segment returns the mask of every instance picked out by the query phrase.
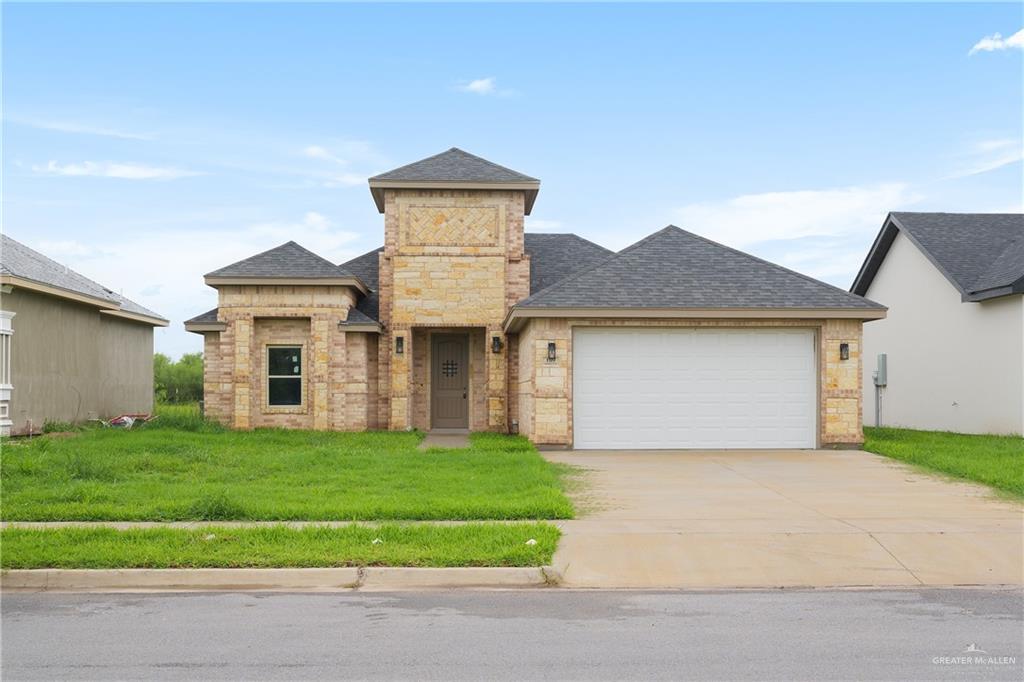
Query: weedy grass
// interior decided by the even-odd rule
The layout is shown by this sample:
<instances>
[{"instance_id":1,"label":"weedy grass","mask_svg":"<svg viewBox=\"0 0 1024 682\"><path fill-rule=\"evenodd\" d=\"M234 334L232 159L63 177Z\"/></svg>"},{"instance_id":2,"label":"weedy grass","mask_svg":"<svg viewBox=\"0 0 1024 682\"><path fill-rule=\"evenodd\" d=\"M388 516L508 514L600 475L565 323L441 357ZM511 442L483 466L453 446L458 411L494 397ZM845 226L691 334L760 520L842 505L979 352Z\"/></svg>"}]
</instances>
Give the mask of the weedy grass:
<instances>
[{"instance_id":1,"label":"weedy grass","mask_svg":"<svg viewBox=\"0 0 1024 682\"><path fill-rule=\"evenodd\" d=\"M0 467L0 490L3 520L40 521L83 520L165 521L176 520L423 520L552 519L571 518L574 510L564 491L567 469L545 461L526 438L491 434L473 434L470 448L417 450L421 433L372 432L356 433L282 430L231 431L202 420L197 412L182 412L130 430L107 428L88 429L73 438L42 437L4 443Z\"/></svg>"},{"instance_id":2,"label":"weedy grass","mask_svg":"<svg viewBox=\"0 0 1024 682\"><path fill-rule=\"evenodd\" d=\"M0 533L3 549L0 565L4 569L203 568L393 566L431 567L496 566L540 566L550 564L560 533L555 526L545 523L475 523L460 525L407 524L353 525L339 527L309 526L297 529L283 526L230 528L210 527L193 529L159 528L120 530L105 527L46 529L7 528Z\"/></svg>"},{"instance_id":3,"label":"weedy grass","mask_svg":"<svg viewBox=\"0 0 1024 682\"><path fill-rule=\"evenodd\" d=\"M984 484L1014 498L1024 499L1024 438L1017 436L977 435L890 428L886 427L878 428L865 427L865 450L955 477Z\"/></svg>"}]
</instances>

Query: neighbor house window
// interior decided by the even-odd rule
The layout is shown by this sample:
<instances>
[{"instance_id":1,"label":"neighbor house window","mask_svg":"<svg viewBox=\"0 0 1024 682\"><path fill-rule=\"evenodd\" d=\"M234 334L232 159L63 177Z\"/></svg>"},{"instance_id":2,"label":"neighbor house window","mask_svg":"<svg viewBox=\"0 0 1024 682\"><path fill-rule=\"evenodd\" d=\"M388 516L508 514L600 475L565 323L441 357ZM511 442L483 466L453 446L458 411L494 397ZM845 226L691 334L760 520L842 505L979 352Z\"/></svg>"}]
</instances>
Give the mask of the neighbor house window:
<instances>
[{"instance_id":1,"label":"neighbor house window","mask_svg":"<svg viewBox=\"0 0 1024 682\"><path fill-rule=\"evenodd\" d=\"M11 367L12 335L13 335L12 319L16 314L12 312L0 311L0 400L10 400L10 392L12 388Z\"/></svg>"},{"instance_id":2,"label":"neighbor house window","mask_svg":"<svg viewBox=\"0 0 1024 682\"><path fill-rule=\"evenodd\" d=\"M302 404L302 348L297 346L269 346L267 352L268 406L298 406Z\"/></svg>"}]
</instances>

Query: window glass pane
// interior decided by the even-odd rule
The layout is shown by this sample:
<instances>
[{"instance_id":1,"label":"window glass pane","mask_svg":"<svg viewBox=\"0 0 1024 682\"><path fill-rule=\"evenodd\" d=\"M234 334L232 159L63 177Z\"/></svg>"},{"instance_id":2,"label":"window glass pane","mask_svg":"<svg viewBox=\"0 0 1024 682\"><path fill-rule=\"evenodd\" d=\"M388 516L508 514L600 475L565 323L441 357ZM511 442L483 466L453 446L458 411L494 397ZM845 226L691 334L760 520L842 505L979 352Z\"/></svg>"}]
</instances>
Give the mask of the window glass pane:
<instances>
[{"instance_id":1,"label":"window glass pane","mask_svg":"<svg viewBox=\"0 0 1024 682\"><path fill-rule=\"evenodd\" d=\"M297 376L301 375L301 347L270 347L268 350L268 376Z\"/></svg>"},{"instance_id":2,"label":"window glass pane","mask_svg":"<svg viewBox=\"0 0 1024 682\"><path fill-rule=\"evenodd\" d=\"M300 378L271 378L269 381L269 405L278 406L301 405L301 385L302 383Z\"/></svg>"}]
</instances>

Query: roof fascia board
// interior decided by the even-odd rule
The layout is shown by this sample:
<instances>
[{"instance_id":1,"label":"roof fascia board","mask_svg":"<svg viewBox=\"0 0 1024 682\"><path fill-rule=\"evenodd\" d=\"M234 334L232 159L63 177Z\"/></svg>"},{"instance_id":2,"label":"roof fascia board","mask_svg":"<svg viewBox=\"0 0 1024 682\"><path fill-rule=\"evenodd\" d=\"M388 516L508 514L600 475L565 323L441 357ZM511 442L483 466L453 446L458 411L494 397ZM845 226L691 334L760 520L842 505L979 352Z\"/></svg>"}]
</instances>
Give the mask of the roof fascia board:
<instances>
[{"instance_id":1,"label":"roof fascia board","mask_svg":"<svg viewBox=\"0 0 1024 682\"><path fill-rule=\"evenodd\" d=\"M62 288L11 275L0 275L0 284L34 291L94 306L104 309L116 310L120 309L120 304L114 300L102 299Z\"/></svg>"},{"instance_id":2,"label":"roof fascia board","mask_svg":"<svg viewBox=\"0 0 1024 682\"><path fill-rule=\"evenodd\" d=\"M365 295L370 291L358 278L352 277L322 278L249 277L211 276L204 276L204 282L208 285L215 288L225 285L287 286L347 286L355 288Z\"/></svg>"},{"instance_id":3,"label":"roof fascia board","mask_svg":"<svg viewBox=\"0 0 1024 682\"><path fill-rule=\"evenodd\" d=\"M379 213L384 213L384 189L443 189L511 191L524 191L526 195L524 210L525 215L530 215L540 187L540 181L504 182L469 182L447 181L410 181L388 180L370 180L369 184L372 196Z\"/></svg>"},{"instance_id":4,"label":"roof fascia board","mask_svg":"<svg viewBox=\"0 0 1024 682\"><path fill-rule=\"evenodd\" d=\"M115 310L105 310L100 310L101 314L109 315L115 317L122 318L138 322L141 322L155 326L161 327L165 327L169 326L169 321L164 319L124 310L123 309Z\"/></svg>"},{"instance_id":5,"label":"roof fascia board","mask_svg":"<svg viewBox=\"0 0 1024 682\"><path fill-rule=\"evenodd\" d=\"M527 318L562 318L659 319L853 319L867 320L884 319L887 314L887 308L809 308L805 309L791 308L585 308L527 308L513 307L506 316L502 326L507 331L516 331Z\"/></svg>"},{"instance_id":6,"label":"roof fascia board","mask_svg":"<svg viewBox=\"0 0 1024 682\"><path fill-rule=\"evenodd\" d=\"M195 333L214 332L221 332L227 330L227 324L222 322L209 322L195 323L185 322L184 326L187 331Z\"/></svg>"},{"instance_id":7,"label":"roof fascia board","mask_svg":"<svg viewBox=\"0 0 1024 682\"><path fill-rule=\"evenodd\" d=\"M370 333L381 333L382 330L379 324L364 323L352 324L347 324L343 323L339 326L341 330L347 332Z\"/></svg>"},{"instance_id":8,"label":"roof fascia board","mask_svg":"<svg viewBox=\"0 0 1024 682\"><path fill-rule=\"evenodd\" d=\"M898 228L894 224L890 213L886 218L851 286L850 291L858 295L865 296L895 237Z\"/></svg>"}]
</instances>

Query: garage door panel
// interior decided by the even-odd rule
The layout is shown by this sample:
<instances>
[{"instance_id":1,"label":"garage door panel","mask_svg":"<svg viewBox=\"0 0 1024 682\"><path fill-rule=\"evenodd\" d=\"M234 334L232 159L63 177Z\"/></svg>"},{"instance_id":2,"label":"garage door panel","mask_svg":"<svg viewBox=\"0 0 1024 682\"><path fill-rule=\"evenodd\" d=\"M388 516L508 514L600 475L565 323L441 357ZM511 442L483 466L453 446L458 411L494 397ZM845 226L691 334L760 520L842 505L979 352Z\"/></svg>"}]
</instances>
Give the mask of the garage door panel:
<instances>
[{"instance_id":1,"label":"garage door panel","mask_svg":"<svg viewBox=\"0 0 1024 682\"><path fill-rule=\"evenodd\" d=\"M815 443L816 409L816 376L813 331L795 329L634 329L577 329L573 341L573 423L576 448L731 448L813 447Z\"/></svg>"}]
</instances>

